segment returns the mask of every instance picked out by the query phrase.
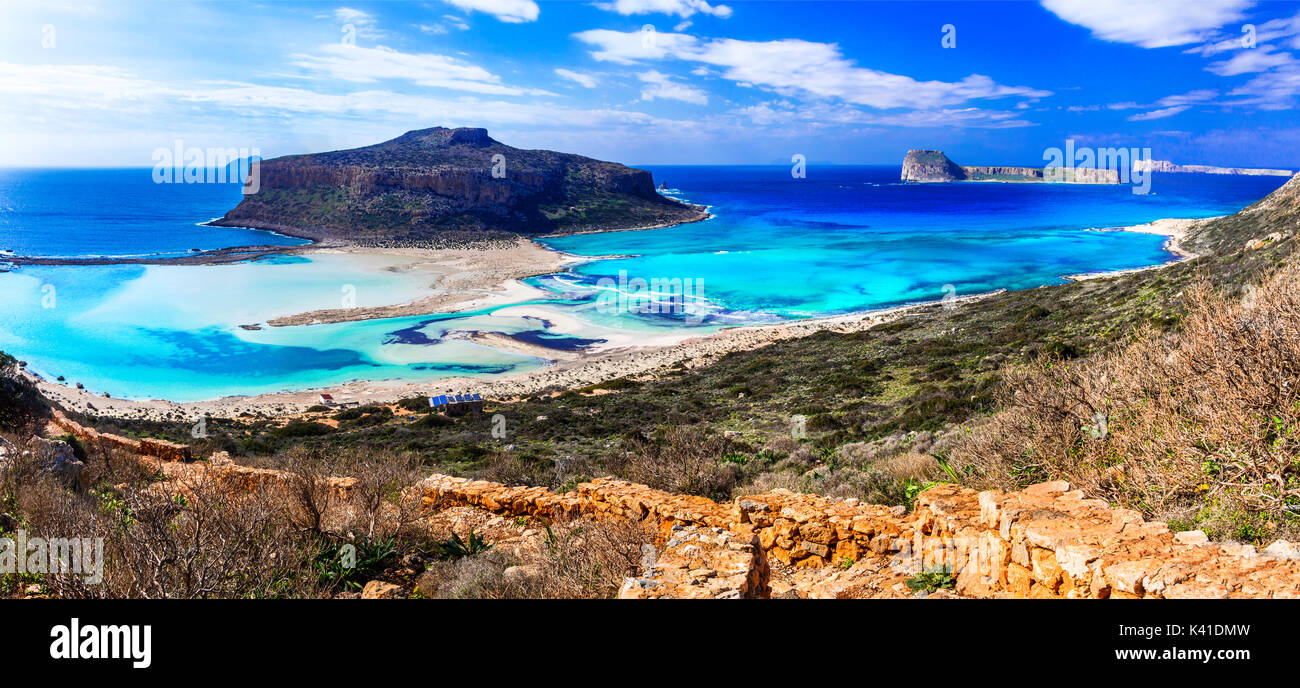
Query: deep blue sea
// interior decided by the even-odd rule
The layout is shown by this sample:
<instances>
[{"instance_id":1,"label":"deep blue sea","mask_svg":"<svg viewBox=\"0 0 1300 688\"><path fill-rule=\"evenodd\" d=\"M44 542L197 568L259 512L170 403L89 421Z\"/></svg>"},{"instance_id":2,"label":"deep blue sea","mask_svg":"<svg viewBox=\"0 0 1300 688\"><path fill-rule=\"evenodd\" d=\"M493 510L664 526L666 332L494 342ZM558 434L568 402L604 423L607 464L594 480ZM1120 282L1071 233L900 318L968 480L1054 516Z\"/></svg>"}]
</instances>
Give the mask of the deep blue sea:
<instances>
[{"instance_id":1,"label":"deep blue sea","mask_svg":"<svg viewBox=\"0 0 1300 688\"><path fill-rule=\"evenodd\" d=\"M555 249L586 256L628 256L586 262L563 274L529 278L537 298L466 313L254 330L239 326L317 309L407 302L427 292L428 285L390 258L330 254L229 265L26 266L0 273L0 349L28 361L31 370L121 397L190 400L332 386L352 380L428 381L433 393L442 377L497 377L543 368L548 362L520 351L488 347L476 335L495 332L521 342L567 348L646 343L652 336L845 313L1004 288L1019 289L1059 282L1062 275L1154 265L1170 259L1161 236L1099 230L1172 217L1206 217L1234 212L1280 187L1286 178L1157 174L1148 195L1134 195L1128 186L982 183L902 184L897 166L811 167L805 179L792 179L788 167L665 167L649 167L674 197L712 207L713 220L648 231L593 234L543 240ZM40 256L180 255L193 250L252 244L297 244L298 240L260 231L200 226L240 201L236 184L154 184L149 170L0 170L0 249ZM691 285L690 294L669 297L689 309L624 308L619 299L637 279Z\"/></svg>"},{"instance_id":2,"label":"deep blue sea","mask_svg":"<svg viewBox=\"0 0 1300 688\"><path fill-rule=\"evenodd\" d=\"M544 241L552 248L583 255L637 255L629 259L592 262L575 270L583 284L616 277L621 269L634 274L702 279L705 294L731 311L794 317L851 312L943 297L946 290L959 296L1001 288L1020 289L1061 282L1062 275L1140 267L1169 261L1162 236L1085 230L1135 225L1167 217L1198 218L1231 213L1276 189L1286 178L1163 174L1154 179L1150 195L1134 195L1128 186L995 183L900 184L898 166L835 166L810 169L806 179L793 179L788 167L651 167L679 198L713 207L715 220L653 231L581 235Z\"/></svg>"},{"instance_id":3,"label":"deep blue sea","mask_svg":"<svg viewBox=\"0 0 1300 688\"><path fill-rule=\"evenodd\" d=\"M27 256L181 256L193 249L206 250L243 245L296 245L308 242L268 232L235 228L201 227L197 225L221 216L241 200L241 187L236 184L153 184L151 169L41 170L0 169L0 249Z\"/></svg>"}]
</instances>

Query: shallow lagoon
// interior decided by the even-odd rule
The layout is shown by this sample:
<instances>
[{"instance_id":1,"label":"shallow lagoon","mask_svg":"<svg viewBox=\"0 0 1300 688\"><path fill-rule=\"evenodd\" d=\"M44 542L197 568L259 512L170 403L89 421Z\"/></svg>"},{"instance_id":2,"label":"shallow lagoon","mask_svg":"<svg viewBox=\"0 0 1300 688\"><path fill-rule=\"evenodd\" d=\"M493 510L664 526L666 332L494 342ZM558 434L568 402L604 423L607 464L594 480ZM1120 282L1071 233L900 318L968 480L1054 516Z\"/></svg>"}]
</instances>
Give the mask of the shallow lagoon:
<instances>
[{"instance_id":1,"label":"shallow lagoon","mask_svg":"<svg viewBox=\"0 0 1300 688\"><path fill-rule=\"evenodd\" d=\"M583 255L635 255L581 264L565 274L528 279L546 295L526 310L504 306L468 313L251 330L238 327L282 315L350 305L364 306L411 301L426 292L425 279L391 269L391 258L331 254L230 265L26 267L0 275L0 348L28 361L34 372L83 382L89 390L133 398L159 397L180 401L331 386L356 379L428 381L432 393L440 377L508 375L538 369L547 363L520 350L501 351L470 340L469 334L486 331L563 349L645 340L645 335L845 313L939 298L949 291L961 294L1055 283L1065 274L1146 266L1170 260L1160 236L1086 230L1134 224L1166 217L1203 217L1233 212L1279 187L1284 178L1158 175L1151 196L1134 196L1127 187L1012 184L897 184L897 167L811 168L808 180L791 180L787 168L652 167L681 197L714 206L714 220L658 230L584 235L544 240L551 247ZM608 312L597 305L603 278L616 278L621 270L632 276L695 279L711 303L698 321L673 315ZM56 246L60 232L42 224L44 215L10 211L4 221L9 232L45 238L37 254L54 255L101 252L105 242L78 237ZM213 229L167 221L168 238L156 253L187 244L208 248L245 235L205 234ZM214 189L206 199L187 196L183 206L199 220L218 215L231 204L230 189ZM0 198L6 208L52 207L58 199L16 203ZM133 233L125 252L148 252L148 238ZM42 179L42 193L78 193ZM77 184L95 184L93 174L76 171ZM130 226L147 226L147 216L128 218Z\"/></svg>"}]
</instances>

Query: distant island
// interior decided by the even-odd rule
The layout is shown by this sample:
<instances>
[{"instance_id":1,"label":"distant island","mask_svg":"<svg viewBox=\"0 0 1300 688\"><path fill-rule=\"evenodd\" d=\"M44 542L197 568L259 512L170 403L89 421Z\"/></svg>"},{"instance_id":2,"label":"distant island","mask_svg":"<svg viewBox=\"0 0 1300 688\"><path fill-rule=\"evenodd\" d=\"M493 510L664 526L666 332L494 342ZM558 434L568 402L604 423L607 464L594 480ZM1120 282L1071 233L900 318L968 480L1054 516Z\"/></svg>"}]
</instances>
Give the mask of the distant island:
<instances>
[{"instance_id":1,"label":"distant island","mask_svg":"<svg viewBox=\"0 0 1300 688\"><path fill-rule=\"evenodd\" d=\"M281 157L260 162L260 191L247 197L213 225L267 229L303 238L361 243L408 244L450 234L470 236L503 232L532 235L647 228L697 221L708 217L702 207L685 204L658 194L650 172L573 154L514 148L492 139L484 128L434 128L411 131L387 142L355 149Z\"/></svg>"},{"instance_id":2,"label":"distant island","mask_svg":"<svg viewBox=\"0 0 1300 688\"><path fill-rule=\"evenodd\" d=\"M1295 173L1291 170L1258 168L1242 168L1199 165L1184 165L1176 164L1166 160L1138 160L1133 163L1134 168L1139 171L1151 171L1165 173L1193 173L1231 175L1262 176L1285 176L1290 177Z\"/></svg>"},{"instance_id":3,"label":"distant island","mask_svg":"<svg viewBox=\"0 0 1300 688\"><path fill-rule=\"evenodd\" d=\"M928 182L973 181L994 181L1095 184L1119 184L1119 175L1116 170L1085 168L1058 168L1055 174L1046 174L1044 168L997 166L964 166L956 164L941 151L914 149L908 151L903 162L901 179L905 181Z\"/></svg>"},{"instance_id":4,"label":"distant island","mask_svg":"<svg viewBox=\"0 0 1300 688\"><path fill-rule=\"evenodd\" d=\"M1064 183L1119 184L1119 170L1061 167L1048 174L1045 168L996 166L962 166L954 162L939 150L912 149L908 151L903 162L901 177L902 181L931 182L974 181L1002 181ZM1183 165L1164 160L1133 160L1132 172L1188 173L1259 176L1292 176L1294 171L1281 169L1223 167L1203 165Z\"/></svg>"}]
</instances>

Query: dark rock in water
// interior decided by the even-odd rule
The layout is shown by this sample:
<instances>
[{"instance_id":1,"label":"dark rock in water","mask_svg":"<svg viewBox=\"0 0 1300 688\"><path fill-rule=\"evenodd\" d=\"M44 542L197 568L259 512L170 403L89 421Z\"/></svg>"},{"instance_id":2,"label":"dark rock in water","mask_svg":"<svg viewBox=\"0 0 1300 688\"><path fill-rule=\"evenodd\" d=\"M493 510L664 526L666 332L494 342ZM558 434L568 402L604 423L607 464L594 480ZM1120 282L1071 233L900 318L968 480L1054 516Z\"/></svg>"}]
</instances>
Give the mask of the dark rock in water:
<instances>
[{"instance_id":1,"label":"dark rock in water","mask_svg":"<svg viewBox=\"0 0 1300 688\"><path fill-rule=\"evenodd\" d=\"M61 382L65 381L65 377L61 375L60 375L55 379L60 382Z\"/></svg>"},{"instance_id":2,"label":"dark rock in water","mask_svg":"<svg viewBox=\"0 0 1300 688\"><path fill-rule=\"evenodd\" d=\"M415 243L450 232L538 234L633 228L701 220L707 216L702 207L686 205L656 193L650 172L572 154L541 150L524 150L498 143L480 128L414 130L389 141L357 149L276 158L260 163L260 191L247 197L213 225L264 228L311 239L390 244Z\"/></svg>"},{"instance_id":3,"label":"dark rock in water","mask_svg":"<svg viewBox=\"0 0 1300 688\"><path fill-rule=\"evenodd\" d=\"M262 329L261 325L255 324L244 324L239 326L242 329L252 331L257 331Z\"/></svg>"}]
</instances>

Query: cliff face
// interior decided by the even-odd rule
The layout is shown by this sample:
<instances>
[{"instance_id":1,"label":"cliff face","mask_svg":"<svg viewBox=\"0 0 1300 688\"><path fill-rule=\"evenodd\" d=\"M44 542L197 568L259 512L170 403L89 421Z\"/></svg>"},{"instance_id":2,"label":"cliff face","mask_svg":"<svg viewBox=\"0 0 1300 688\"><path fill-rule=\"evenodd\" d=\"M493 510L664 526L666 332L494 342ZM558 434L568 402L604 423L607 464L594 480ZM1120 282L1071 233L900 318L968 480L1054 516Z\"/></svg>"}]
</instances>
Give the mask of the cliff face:
<instances>
[{"instance_id":1,"label":"cliff face","mask_svg":"<svg viewBox=\"0 0 1300 688\"><path fill-rule=\"evenodd\" d=\"M903 162L901 180L906 181L928 182L935 181L943 182L963 180L967 178L964 170L945 155L942 151L913 149L908 151Z\"/></svg>"},{"instance_id":2,"label":"cliff face","mask_svg":"<svg viewBox=\"0 0 1300 688\"><path fill-rule=\"evenodd\" d=\"M658 195L650 172L581 156L550 151L517 149L497 142L483 129L438 128L412 131L387 142L356 149L263 160L260 167L260 189L213 224L265 228L314 239L393 242L420 240L446 232L501 230L529 234L635 228L703 219L703 210Z\"/></svg>"},{"instance_id":3,"label":"cliff face","mask_svg":"<svg viewBox=\"0 0 1300 688\"><path fill-rule=\"evenodd\" d=\"M941 150L908 150L903 163L901 179L905 181L930 182L973 181L1005 181L1110 184L1119 184L1119 176L1116 170L1081 168L1062 168L1054 169L1002 166L961 166L949 159Z\"/></svg>"},{"instance_id":4,"label":"cliff face","mask_svg":"<svg viewBox=\"0 0 1300 688\"><path fill-rule=\"evenodd\" d=\"M1138 160L1133 163L1134 168L1138 170L1148 170L1165 173L1194 173L1232 175L1261 176L1290 176L1294 173L1290 170L1255 168L1240 168L1199 165L1184 165L1176 164L1166 160Z\"/></svg>"}]
</instances>

